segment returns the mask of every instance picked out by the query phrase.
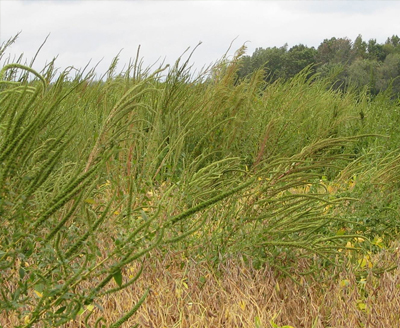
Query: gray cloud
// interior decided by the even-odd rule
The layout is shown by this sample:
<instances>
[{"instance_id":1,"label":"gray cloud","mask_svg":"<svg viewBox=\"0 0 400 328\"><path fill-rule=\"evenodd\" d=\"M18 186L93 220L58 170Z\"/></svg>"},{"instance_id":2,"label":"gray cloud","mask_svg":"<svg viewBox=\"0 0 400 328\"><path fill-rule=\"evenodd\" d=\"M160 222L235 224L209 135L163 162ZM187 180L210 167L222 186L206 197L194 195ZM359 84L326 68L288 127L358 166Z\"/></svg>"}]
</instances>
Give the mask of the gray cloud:
<instances>
[{"instance_id":1,"label":"gray cloud","mask_svg":"<svg viewBox=\"0 0 400 328\"><path fill-rule=\"evenodd\" d=\"M0 23L1 42L22 30L22 34L16 44L10 49L11 55L23 53L29 61L49 32L50 36L39 57L35 68L42 68L45 62L58 55L57 65L62 68L71 65L83 68L91 58L93 64L104 58L99 67L99 71L105 71L114 56L122 49L120 60L121 66L134 56L139 45L147 66L161 58L170 63L174 62L187 48L196 46L199 41L203 42L193 56L192 61L197 69L217 60L226 52L231 42L236 38L229 55L247 41L249 55L258 47L281 46L286 42L291 46L301 43L317 47L325 38L346 36L353 39L360 33L365 39L374 38L383 43L387 37L397 33L400 29L398 17L400 13L400 2L386 1L133 1L89 1L85 0L63 1L59 0L37 1L1 1Z\"/></svg>"},{"instance_id":2,"label":"gray cloud","mask_svg":"<svg viewBox=\"0 0 400 328\"><path fill-rule=\"evenodd\" d=\"M316 0L312 1L286 1L285 4L288 10L294 10L318 14L326 13L329 14L337 14L337 13L346 15L359 14L375 14L380 11L389 8L393 7L393 1L380 1L358 0L354 0L350 1L346 0L333 1L329 0Z\"/></svg>"}]
</instances>

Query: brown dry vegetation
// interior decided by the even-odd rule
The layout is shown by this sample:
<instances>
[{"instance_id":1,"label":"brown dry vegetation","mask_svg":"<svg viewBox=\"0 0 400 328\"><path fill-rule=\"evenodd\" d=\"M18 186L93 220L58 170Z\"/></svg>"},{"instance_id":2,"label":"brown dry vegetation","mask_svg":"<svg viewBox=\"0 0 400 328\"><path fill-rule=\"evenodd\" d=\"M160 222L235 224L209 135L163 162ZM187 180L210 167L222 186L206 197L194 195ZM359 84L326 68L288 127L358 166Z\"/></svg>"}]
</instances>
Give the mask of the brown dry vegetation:
<instances>
[{"instance_id":1,"label":"brown dry vegetation","mask_svg":"<svg viewBox=\"0 0 400 328\"><path fill-rule=\"evenodd\" d=\"M397 327L400 321L400 268L376 277L366 270L363 275L347 268L327 270L301 280L299 285L287 277L279 276L269 267L256 271L243 263L230 261L216 268L210 268L206 262L199 262L192 258L185 258L182 253L163 255L159 252L154 252L145 262L145 268L137 283L115 295L104 297L99 303L99 307L94 307L92 316L88 322L89 327L93 327L98 318L103 317L108 323L115 322L124 313L128 312L140 298L146 289L150 286L150 292L145 302L138 311L123 327L130 327L135 323L139 323L139 327L279 327L285 325L301 327ZM391 251L385 250L373 257L371 262L384 261L400 264L400 248L395 244ZM12 327L18 324L10 313L0 315L0 324L4 327ZM73 321L63 327L86 327L81 316ZM124 274L134 275L138 267L130 266Z\"/></svg>"}]
</instances>

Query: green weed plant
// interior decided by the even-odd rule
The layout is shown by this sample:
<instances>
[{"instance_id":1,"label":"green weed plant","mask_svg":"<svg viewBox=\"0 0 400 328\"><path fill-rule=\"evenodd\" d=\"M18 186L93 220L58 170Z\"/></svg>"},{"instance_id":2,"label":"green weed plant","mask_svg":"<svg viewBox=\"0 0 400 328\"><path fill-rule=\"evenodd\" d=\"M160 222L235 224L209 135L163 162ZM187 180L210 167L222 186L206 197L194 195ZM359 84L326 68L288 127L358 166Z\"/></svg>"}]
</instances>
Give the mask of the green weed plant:
<instances>
[{"instance_id":1,"label":"green weed plant","mask_svg":"<svg viewBox=\"0 0 400 328\"><path fill-rule=\"evenodd\" d=\"M53 61L40 73L21 63L6 63L0 71L0 276L0 307L2 311L17 316L21 327L46 326L61 326L82 316L87 325L95 307L101 311L97 301L106 295L126 289L137 281L146 259L156 249L162 252L184 250L187 257L195 257L217 264L235 255L257 268L268 265L297 281L299 276L317 272L322 266L343 264L350 251L359 259L382 243L377 240L385 231L390 231L388 242L398 234L398 150L395 146L397 138L397 105L388 95L369 100L364 92L332 90L329 78L311 77L307 68L288 81L265 82L260 71L241 81L236 75L246 48L241 48L232 59L224 59L195 76L191 73L190 58L153 70L143 69L138 54L125 71L116 74L117 56L102 79L97 80L93 70L77 72L73 78L69 69L57 74ZM133 316L148 294L151 286L147 286L130 311L113 324L99 318L94 326L119 327ZM139 263L135 276L127 277L124 270ZM370 204L380 210L365 211L361 204ZM0 58L11 43L13 39L1 47ZM388 269L377 264L371 269L380 272Z\"/></svg>"}]
</instances>

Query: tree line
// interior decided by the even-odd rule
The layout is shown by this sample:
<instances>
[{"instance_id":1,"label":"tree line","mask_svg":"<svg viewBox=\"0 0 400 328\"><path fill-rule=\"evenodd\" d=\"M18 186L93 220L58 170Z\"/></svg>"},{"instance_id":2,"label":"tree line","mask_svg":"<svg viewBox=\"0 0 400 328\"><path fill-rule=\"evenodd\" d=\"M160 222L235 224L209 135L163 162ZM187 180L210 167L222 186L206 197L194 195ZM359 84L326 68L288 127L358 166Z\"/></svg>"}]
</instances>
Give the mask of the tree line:
<instances>
[{"instance_id":1,"label":"tree line","mask_svg":"<svg viewBox=\"0 0 400 328\"><path fill-rule=\"evenodd\" d=\"M294 46L289 49L287 44L280 47L257 48L251 56L247 55L241 58L241 67L237 73L241 80L256 70L263 69L265 73L265 80L271 83L279 79L290 79L309 65L311 74L318 73L322 78L332 74L336 79L333 87L343 89L349 87L368 88L372 96L390 88L396 98L400 95L400 37L396 35L389 37L382 45L375 39L364 41L361 34L353 41L347 37L326 39L316 48L300 44Z\"/></svg>"}]
</instances>

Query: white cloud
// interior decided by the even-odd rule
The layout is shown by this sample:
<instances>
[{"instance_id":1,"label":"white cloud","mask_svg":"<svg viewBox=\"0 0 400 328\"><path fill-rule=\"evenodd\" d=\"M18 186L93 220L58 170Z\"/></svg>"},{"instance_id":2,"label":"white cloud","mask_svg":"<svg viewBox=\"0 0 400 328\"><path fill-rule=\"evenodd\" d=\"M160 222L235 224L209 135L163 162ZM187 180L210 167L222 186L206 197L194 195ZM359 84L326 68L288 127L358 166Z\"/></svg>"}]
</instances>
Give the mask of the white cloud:
<instances>
[{"instance_id":1,"label":"white cloud","mask_svg":"<svg viewBox=\"0 0 400 328\"><path fill-rule=\"evenodd\" d=\"M103 62L98 68L104 72L115 55L122 49L120 64L126 64L136 53L137 47L141 44L141 52L147 66L160 58L165 58L170 63L174 62L189 46L193 48L200 41L204 42L196 51L192 59L197 68L217 60L224 54L233 40L237 37L230 54L248 40L249 55L258 47L282 46L285 42L291 46L301 43L311 46L317 46L326 38L347 36L353 40L359 33L366 39L375 38L380 42L384 42L386 38L400 32L400 2L388 1L180 1L89 1L85 0L65 1L58 0L40 1L33 0L27 1L16 0L0 2L0 24L1 42L22 31L20 38L10 50L13 54L24 53L29 61L49 32L50 36L37 61L36 68L42 68L45 62L58 55L57 65L62 68L72 65L83 68L91 58L93 65L103 58Z\"/></svg>"}]
</instances>

